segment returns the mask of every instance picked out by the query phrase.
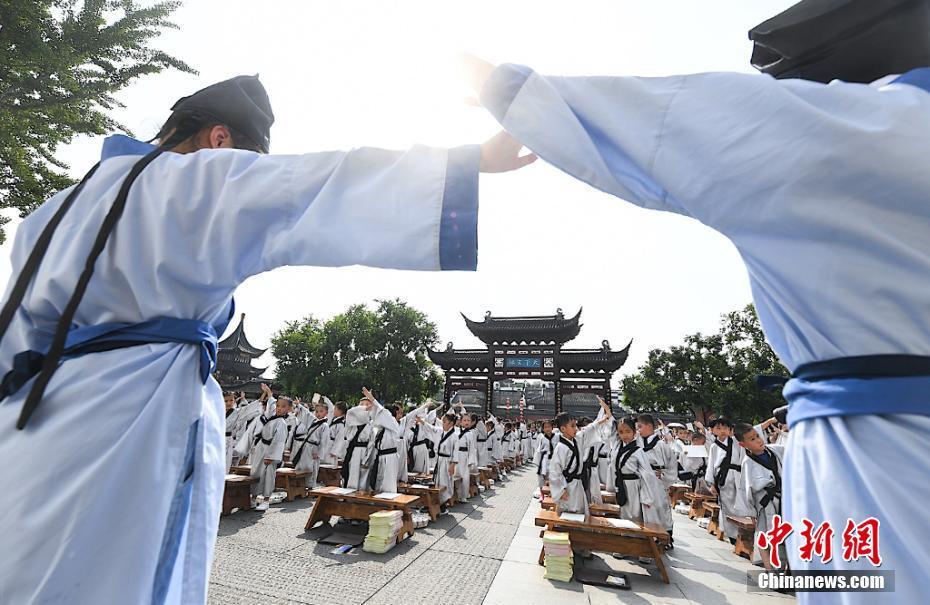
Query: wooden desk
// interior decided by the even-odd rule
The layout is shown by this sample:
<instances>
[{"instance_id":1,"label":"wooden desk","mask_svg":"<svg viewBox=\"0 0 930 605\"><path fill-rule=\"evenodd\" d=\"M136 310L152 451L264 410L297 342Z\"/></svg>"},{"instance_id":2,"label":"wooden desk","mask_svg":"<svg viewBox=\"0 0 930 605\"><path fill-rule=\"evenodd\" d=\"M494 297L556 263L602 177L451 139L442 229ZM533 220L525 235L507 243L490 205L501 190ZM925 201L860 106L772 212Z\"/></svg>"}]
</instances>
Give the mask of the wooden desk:
<instances>
[{"instance_id":1,"label":"wooden desk","mask_svg":"<svg viewBox=\"0 0 930 605\"><path fill-rule=\"evenodd\" d=\"M479 480L482 486L487 490L491 488L491 469L488 467L478 467L479 475Z\"/></svg>"},{"instance_id":2,"label":"wooden desk","mask_svg":"<svg viewBox=\"0 0 930 605\"><path fill-rule=\"evenodd\" d=\"M738 532L734 549L734 553L747 559L751 560L755 539L756 520L751 517L746 517L727 515L728 520L737 526Z\"/></svg>"},{"instance_id":3,"label":"wooden desk","mask_svg":"<svg viewBox=\"0 0 930 605\"><path fill-rule=\"evenodd\" d=\"M712 502L716 500L716 496L698 494L691 492L685 493L685 499L690 502L689 514L689 518L693 519L703 517L706 515L706 511L703 506L704 502L708 501Z\"/></svg>"},{"instance_id":4,"label":"wooden desk","mask_svg":"<svg viewBox=\"0 0 930 605\"><path fill-rule=\"evenodd\" d=\"M310 495L316 497L316 501L305 526L305 530L310 530L320 521L328 523L332 516L339 516L343 518L368 521L371 514L377 512L385 510L402 510L402 527L398 534L398 542L413 535L412 508L421 501L421 497L405 494L399 494L394 500L376 499L373 492L362 492L358 491L345 495L330 493L337 488L330 486L310 490Z\"/></svg>"},{"instance_id":5,"label":"wooden desk","mask_svg":"<svg viewBox=\"0 0 930 605\"><path fill-rule=\"evenodd\" d=\"M305 470L296 470L292 468L278 468L275 474L275 485L276 489L283 489L287 495L286 499L289 503L298 497L303 498L307 496L307 488L306 483L312 472Z\"/></svg>"},{"instance_id":6,"label":"wooden desk","mask_svg":"<svg viewBox=\"0 0 930 605\"><path fill-rule=\"evenodd\" d=\"M323 465L321 464L318 471L317 482L322 484L325 486L333 486L338 487L342 485L341 469L341 465Z\"/></svg>"},{"instance_id":7,"label":"wooden desk","mask_svg":"<svg viewBox=\"0 0 930 605\"><path fill-rule=\"evenodd\" d=\"M704 509L709 513L710 521L707 528L708 533L718 538L718 540L722 540L722 530L719 525L720 509L720 505L714 502L705 501L703 504Z\"/></svg>"},{"instance_id":8,"label":"wooden desk","mask_svg":"<svg viewBox=\"0 0 930 605\"><path fill-rule=\"evenodd\" d=\"M420 484L416 486L410 484L398 483L398 492L423 498L420 506L425 506L428 510L431 520L436 521L439 516L441 508L440 495L440 489L434 486L424 485Z\"/></svg>"},{"instance_id":9,"label":"wooden desk","mask_svg":"<svg viewBox=\"0 0 930 605\"><path fill-rule=\"evenodd\" d=\"M233 474L245 476L249 476L251 473L251 467L248 465L238 465L236 466L231 466L229 473Z\"/></svg>"},{"instance_id":10,"label":"wooden desk","mask_svg":"<svg viewBox=\"0 0 930 605\"><path fill-rule=\"evenodd\" d=\"M662 527L654 524L645 524L636 529L617 528L606 518L589 516L584 522L568 521L560 518L555 511L543 510L536 516L535 525L543 527L547 530L567 532L573 549L581 549L643 557L649 557L653 559L665 583L670 583L669 578L663 557L665 544L669 542L668 532ZM544 547L540 553L539 564L544 565Z\"/></svg>"},{"instance_id":11,"label":"wooden desk","mask_svg":"<svg viewBox=\"0 0 930 605\"><path fill-rule=\"evenodd\" d=\"M251 510L251 485L259 482L258 477L254 477L239 475L227 475L226 477L221 515L227 515L231 514L233 509L247 510Z\"/></svg>"},{"instance_id":12,"label":"wooden desk","mask_svg":"<svg viewBox=\"0 0 930 605\"><path fill-rule=\"evenodd\" d=\"M685 498L685 494L691 491L691 486L680 484L672 484L668 489L669 500L673 508L679 501L686 499Z\"/></svg>"}]
</instances>

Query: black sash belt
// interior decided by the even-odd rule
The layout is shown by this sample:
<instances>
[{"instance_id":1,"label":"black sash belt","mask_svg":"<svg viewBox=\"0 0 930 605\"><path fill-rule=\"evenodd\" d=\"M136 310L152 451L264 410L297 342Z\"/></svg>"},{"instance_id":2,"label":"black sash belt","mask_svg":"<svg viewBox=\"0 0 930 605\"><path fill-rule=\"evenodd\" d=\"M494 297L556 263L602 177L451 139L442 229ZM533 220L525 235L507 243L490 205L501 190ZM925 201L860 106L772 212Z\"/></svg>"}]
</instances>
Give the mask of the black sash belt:
<instances>
[{"instance_id":1,"label":"black sash belt","mask_svg":"<svg viewBox=\"0 0 930 605\"><path fill-rule=\"evenodd\" d=\"M466 446L460 446L458 449L458 451L463 452L468 452L469 450L470 449Z\"/></svg>"},{"instance_id":2,"label":"black sash belt","mask_svg":"<svg viewBox=\"0 0 930 605\"><path fill-rule=\"evenodd\" d=\"M380 450L378 450L378 455L381 456L397 453L398 449L395 447L396 448L391 448Z\"/></svg>"},{"instance_id":3,"label":"black sash belt","mask_svg":"<svg viewBox=\"0 0 930 605\"><path fill-rule=\"evenodd\" d=\"M445 458L451 458L451 454L447 454L440 452L436 454L438 455L437 456Z\"/></svg>"},{"instance_id":4,"label":"black sash belt","mask_svg":"<svg viewBox=\"0 0 930 605\"><path fill-rule=\"evenodd\" d=\"M811 362L798 367L793 374L794 378L810 381L815 381L842 378L863 378L861 379L918 376L930 376L930 357L926 356L897 354L844 357L822 361Z\"/></svg>"}]
</instances>

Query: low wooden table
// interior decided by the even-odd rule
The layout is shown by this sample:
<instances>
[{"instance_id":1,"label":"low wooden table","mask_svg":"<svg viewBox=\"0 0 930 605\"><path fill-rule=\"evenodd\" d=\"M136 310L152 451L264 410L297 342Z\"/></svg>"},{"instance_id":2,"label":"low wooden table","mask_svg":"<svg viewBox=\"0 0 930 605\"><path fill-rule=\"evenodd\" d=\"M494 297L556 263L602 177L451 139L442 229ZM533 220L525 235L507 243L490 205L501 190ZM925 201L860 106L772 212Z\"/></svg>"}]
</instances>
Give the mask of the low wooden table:
<instances>
[{"instance_id":1,"label":"low wooden table","mask_svg":"<svg viewBox=\"0 0 930 605\"><path fill-rule=\"evenodd\" d=\"M248 465L237 465L235 466L231 466L229 473L233 474L245 476L249 476L251 473L251 467Z\"/></svg>"},{"instance_id":2,"label":"low wooden table","mask_svg":"<svg viewBox=\"0 0 930 605\"><path fill-rule=\"evenodd\" d=\"M573 549L583 549L602 552L623 554L629 556L649 557L654 560L664 582L670 583L668 573L663 559L664 549L670 538L665 528L654 524L645 524L635 529L617 528L607 519L590 515L582 522L563 520L555 511L541 510L535 520L535 525L543 527L548 530L567 532ZM540 551L539 564L543 566L545 553L544 548Z\"/></svg>"},{"instance_id":3,"label":"low wooden table","mask_svg":"<svg viewBox=\"0 0 930 605\"><path fill-rule=\"evenodd\" d=\"M332 491L339 488L327 486L310 490L310 496L315 496L316 500L305 527L308 531L321 521L328 523L332 516L339 516L343 518L368 521L371 514L377 512L385 510L399 510L403 512L401 529L398 533L398 542L413 535L414 529L412 518L412 507L416 506L421 500L420 496L401 494L392 500L379 499L374 497L374 493L357 491L347 495L333 494Z\"/></svg>"},{"instance_id":4,"label":"low wooden table","mask_svg":"<svg viewBox=\"0 0 930 605\"><path fill-rule=\"evenodd\" d=\"M491 473L491 477L494 481L499 482L501 477L500 471L497 463L492 463L488 465Z\"/></svg>"},{"instance_id":5,"label":"low wooden table","mask_svg":"<svg viewBox=\"0 0 930 605\"><path fill-rule=\"evenodd\" d=\"M491 469L488 467L478 467L479 475L479 480L482 486L484 486L486 490L491 488Z\"/></svg>"},{"instance_id":6,"label":"low wooden table","mask_svg":"<svg viewBox=\"0 0 930 605\"><path fill-rule=\"evenodd\" d=\"M722 531L719 525L719 517L720 507L718 503L705 501L703 504L704 509L709 513L710 521L707 528L708 533L715 536L720 540L722 540Z\"/></svg>"},{"instance_id":7,"label":"low wooden table","mask_svg":"<svg viewBox=\"0 0 930 605\"><path fill-rule=\"evenodd\" d=\"M714 496L698 494L691 492L685 493L685 499L690 502L689 515L688 515L690 519L700 518L706 515L706 512L703 505L707 500L712 502L716 500Z\"/></svg>"},{"instance_id":8,"label":"low wooden table","mask_svg":"<svg viewBox=\"0 0 930 605\"><path fill-rule=\"evenodd\" d=\"M317 482L322 484L325 486L333 486L337 487L341 486L342 479L341 474L342 465L323 465L321 464L318 471Z\"/></svg>"},{"instance_id":9,"label":"low wooden table","mask_svg":"<svg viewBox=\"0 0 930 605\"><path fill-rule=\"evenodd\" d=\"M591 503L589 506L589 512L591 516L606 517L621 518L620 507L614 504L601 504ZM551 497L546 497L541 500L541 507L545 510L556 510L555 503Z\"/></svg>"},{"instance_id":10,"label":"low wooden table","mask_svg":"<svg viewBox=\"0 0 930 605\"><path fill-rule=\"evenodd\" d=\"M738 532L734 549L734 553L747 559L751 560L755 541L756 520L751 517L747 517L727 515L728 520L737 526Z\"/></svg>"},{"instance_id":11,"label":"low wooden table","mask_svg":"<svg viewBox=\"0 0 930 605\"><path fill-rule=\"evenodd\" d=\"M672 484L668 489L669 500L673 508L679 501L686 499L685 498L685 494L691 491L691 486L680 484Z\"/></svg>"},{"instance_id":12,"label":"low wooden table","mask_svg":"<svg viewBox=\"0 0 930 605\"><path fill-rule=\"evenodd\" d=\"M477 496L480 492L479 487L479 473L469 474L469 498Z\"/></svg>"},{"instance_id":13,"label":"low wooden table","mask_svg":"<svg viewBox=\"0 0 930 605\"><path fill-rule=\"evenodd\" d=\"M251 486L259 481L258 477L245 476L241 475L227 475L225 481L225 485L221 515L228 515L232 513L233 509L247 510L251 510Z\"/></svg>"},{"instance_id":14,"label":"low wooden table","mask_svg":"<svg viewBox=\"0 0 930 605\"><path fill-rule=\"evenodd\" d=\"M307 479L311 476L311 472L306 470L296 470L292 468L278 468L275 474L275 485L276 489L283 489L287 495L286 499L289 503L298 497L303 498L307 496Z\"/></svg>"},{"instance_id":15,"label":"low wooden table","mask_svg":"<svg viewBox=\"0 0 930 605\"><path fill-rule=\"evenodd\" d=\"M412 484L398 483L398 492L421 497L423 501L420 505L426 507L432 521L436 521L439 516L441 508L440 495L440 490L438 487L420 484L414 485Z\"/></svg>"}]
</instances>

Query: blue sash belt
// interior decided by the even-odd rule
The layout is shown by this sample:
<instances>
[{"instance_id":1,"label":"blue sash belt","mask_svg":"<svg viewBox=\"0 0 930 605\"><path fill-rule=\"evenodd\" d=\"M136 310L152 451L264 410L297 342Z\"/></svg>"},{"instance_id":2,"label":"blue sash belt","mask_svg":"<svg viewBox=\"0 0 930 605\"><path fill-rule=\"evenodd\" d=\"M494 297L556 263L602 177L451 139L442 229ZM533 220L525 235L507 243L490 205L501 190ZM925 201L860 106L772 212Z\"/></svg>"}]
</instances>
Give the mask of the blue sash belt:
<instances>
[{"instance_id":1,"label":"blue sash belt","mask_svg":"<svg viewBox=\"0 0 930 605\"><path fill-rule=\"evenodd\" d=\"M907 355L874 355L842 358L806 364L799 367L785 386L783 393L789 403L788 420L789 424L820 417L874 414L907 414L930 415L930 357Z\"/></svg>"},{"instance_id":2,"label":"blue sash belt","mask_svg":"<svg viewBox=\"0 0 930 605\"><path fill-rule=\"evenodd\" d=\"M200 350L200 378L205 383L216 366L218 336L215 328L209 323L197 320L169 318L160 318L135 324L112 322L73 329L68 333L63 359L73 358L89 353L106 351L146 344L165 343L171 342L175 343L197 345ZM13 367L0 384L0 400L13 394L40 371L45 354L35 351L24 351L14 356Z\"/></svg>"}]
</instances>

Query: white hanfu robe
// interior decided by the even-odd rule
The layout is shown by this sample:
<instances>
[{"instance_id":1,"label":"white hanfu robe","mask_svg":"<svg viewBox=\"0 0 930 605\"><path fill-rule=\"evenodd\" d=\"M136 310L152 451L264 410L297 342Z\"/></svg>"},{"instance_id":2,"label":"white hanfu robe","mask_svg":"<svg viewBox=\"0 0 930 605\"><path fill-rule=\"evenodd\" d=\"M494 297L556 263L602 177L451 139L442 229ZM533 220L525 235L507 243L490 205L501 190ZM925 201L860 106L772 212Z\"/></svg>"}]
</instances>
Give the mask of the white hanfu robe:
<instances>
[{"instance_id":1,"label":"white hanfu robe","mask_svg":"<svg viewBox=\"0 0 930 605\"><path fill-rule=\"evenodd\" d=\"M372 438L370 439L366 456L370 462L369 473L369 486L373 491L396 493L400 469L400 452L403 443L400 438L401 428L393 414L382 406L379 402L375 401L371 410L371 422Z\"/></svg>"},{"instance_id":2,"label":"white hanfu robe","mask_svg":"<svg viewBox=\"0 0 930 605\"><path fill-rule=\"evenodd\" d=\"M646 522L662 524L654 506L658 493L662 491L662 486L635 440L627 444L618 443L611 451L610 465L613 477L607 484L616 495L617 503L620 507L621 518L629 519L638 523ZM627 500L623 503L623 492ZM617 482L622 481L622 488Z\"/></svg>"},{"instance_id":3,"label":"white hanfu robe","mask_svg":"<svg viewBox=\"0 0 930 605\"><path fill-rule=\"evenodd\" d=\"M440 489L440 501L443 505L452 497L454 481L450 468L454 462L458 447L457 430L454 426L448 431L444 431L439 427L425 423L420 426L436 443L436 460L433 472L435 486Z\"/></svg>"},{"instance_id":4,"label":"white hanfu robe","mask_svg":"<svg viewBox=\"0 0 930 605\"><path fill-rule=\"evenodd\" d=\"M225 411L225 471L228 475L233 460L236 439L235 432L238 420L240 408L233 407Z\"/></svg>"},{"instance_id":5,"label":"white hanfu robe","mask_svg":"<svg viewBox=\"0 0 930 605\"><path fill-rule=\"evenodd\" d=\"M299 421L292 433L292 442L290 448L291 460L294 464L295 470L311 472L306 482L307 487L314 488L317 484L317 477L320 463L327 455L327 449L329 445L329 426L327 417L318 418L308 409L301 406L298 416Z\"/></svg>"},{"instance_id":6,"label":"white hanfu robe","mask_svg":"<svg viewBox=\"0 0 930 605\"><path fill-rule=\"evenodd\" d=\"M417 474L423 474L428 473L435 462L435 447L429 435L429 431L423 429L421 424L416 424L410 429L408 429L407 439L408 449L408 471Z\"/></svg>"},{"instance_id":7,"label":"white hanfu robe","mask_svg":"<svg viewBox=\"0 0 930 605\"><path fill-rule=\"evenodd\" d=\"M287 440L287 420L285 416L273 416L265 422L255 436L249 457L250 475L259 479L258 483L252 485L252 495L262 494L266 499L273 493L275 485L275 474L282 461Z\"/></svg>"},{"instance_id":8,"label":"white hanfu robe","mask_svg":"<svg viewBox=\"0 0 930 605\"><path fill-rule=\"evenodd\" d=\"M424 414L428 406L424 405L410 411L402 417L398 424L400 432L398 442L398 481L406 483L408 480L408 444L407 437L411 427L415 425L415 418L419 415Z\"/></svg>"},{"instance_id":9,"label":"white hanfu robe","mask_svg":"<svg viewBox=\"0 0 930 605\"><path fill-rule=\"evenodd\" d=\"M593 423L577 431L574 439L569 440L563 434L556 444L554 452L549 463L549 481L551 496L556 505L559 512L588 513L588 501L583 483L580 477L584 461L584 453L590 446L603 440L601 428L597 423ZM574 444L575 450L570 446L566 442ZM563 494L567 494L567 499L563 500Z\"/></svg>"},{"instance_id":10,"label":"white hanfu robe","mask_svg":"<svg viewBox=\"0 0 930 605\"><path fill-rule=\"evenodd\" d=\"M521 454L525 463L529 463L532 459L534 442L533 444L530 432L525 423L521 423L520 428L520 434Z\"/></svg>"},{"instance_id":11,"label":"white hanfu robe","mask_svg":"<svg viewBox=\"0 0 930 605\"><path fill-rule=\"evenodd\" d=\"M0 566L2 600L14 603L42 602L66 594L69 601L84 603L142 603L160 599L187 604L204 603L224 488L224 436L222 395L218 383L201 379L201 347L168 342L83 355L62 361L25 431L14 428L30 385L5 399L0 407L0 456L7 460L26 457L35 463L10 468L4 479L18 488L0 494L0 551L18 553ZM145 168L132 185L122 217L96 264L96 269L73 321L80 328L115 321L133 324L162 317L196 320L220 326L229 319L231 295L248 277L287 265L343 266L358 265L417 270L473 269L476 261L476 236L478 147L443 150L419 146L402 153L368 148L300 155L263 155L235 149L206 149L188 154L164 153ZM153 147L119 136L107 138L102 161L61 223L39 271L0 346L0 374L6 374L16 353L46 350L104 218L131 167ZM71 190L54 195L19 225L11 256L14 276L21 270L39 235ZM92 432L95 448L82 447Z\"/></svg>"},{"instance_id":12,"label":"white hanfu robe","mask_svg":"<svg viewBox=\"0 0 930 605\"><path fill-rule=\"evenodd\" d=\"M745 450L739 446L735 438L729 436L722 442L715 439L712 447L705 474L705 479L709 485L716 485L718 501L720 508L718 525L729 539L734 539L738 538L738 527L727 519L727 515L741 516L746 514L745 502L739 489L740 483L741 466L745 456ZM715 479L719 476L725 476L723 483L719 484ZM728 470L722 467L726 464L731 465ZM727 447L731 449L727 457Z\"/></svg>"},{"instance_id":13,"label":"white hanfu robe","mask_svg":"<svg viewBox=\"0 0 930 605\"><path fill-rule=\"evenodd\" d=\"M456 464L456 477L460 478L461 482L458 487L459 491L458 496L459 501L463 501L467 500L469 496L470 478L472 473L477 473L477 454L476 435L473 427L466 429L459 427L457 430L457 444L455 460Z\"/></svg>"},{"instance_id":14,"label":"white hanfu robe","mask_svg":"<svg viewBox=\"0 0 930 605\"><path fill-rule=\"evenodd\" d=\"M747 453L743 461L739 487L744 499L750 506L756 518L756 535L770 530L772 526L772 519L775 514L781 514L781 493L784 469L783 465L784 447L776 445L767 445L766 449L779 475L777 486L773 471L757 461ZM765 505L761 504L766 501Z\"/></svg>"},{"instance_id":15,"label":"white hanfu robe","mask_svg":"<svg viewBox=\"0 0 930 605\"><path fill-rule=\"evenodd\" d=\"M481 101L514 136L546 160L596 188L641 206L690 216L730 238L747 266L754 302L768 342L791 372L806 363L867 355L930 355L930 236L930 175L925 160L930 131L927 69L912 70L898 82L882 80L873 85L838 82L827 84L753 74L711 73L661 78L613 77L547 78L521 66L503 65L492 73L481 94ZM930 459L921 453L930 449L930 377L913 376L902 378L790 380L784 392L791 405L788 419L792 434L785 460L785 517L797 528L805 517L841 526L849 519L881 518L883 568L895 570L895 598L903 603L923 600L925 570L930 567L930 547L913 550L913 519L928 519L924 503L930 501L930 481L915 486L886 471L908 463L914 476L930 476ZM873 569L867 560L801 561L799 531L788 537L793 570L848 570ZM801 603L871 603L869 593L806 593L797 595ZM886 443L908 444L908 449L885 447Z\"/></svg>"},{"instance_id":16,"label":"white hanfu robe","mask_svg":"<svg viewBox=\"0 0 930 605\"><path fill-rule=\"evenodd\" d=\"M643 457L653 470L663 488L654 495L652 506L652 512L655 516L655 522L663 526L671 533L673 529L673 518L667 488L677 482L678 459L671 447L660 435L655 434L647 438L638 435L636 440Z\"/></svg>"},{"instance_id":17,"label":"white hanfu robe","mask_svg":"<svg viewBox=\"0 0 930 605\"><path fill-rule=\"evenodd\" d=\"M368 467L364 466L367 448L371 439L370 414L363 406L359 405L348 409L346 417L345 439L346 443L344 448L345 454L342 467L343 487L359 490L368 490Z\"/></svg>"},{"instance_id":18,"label":"white hanfu robe","mask_svg":"<svg viewBox=\"0 0 930 605\"><path fill-rule=\"evenodd\" d=\"M345 416L340 416L332 419L329 425L329 434L330 444L326 461L327 464L337 465L345 455L345 449L348 442L345 438L346 421Z\"/></svg>"},{"instance_id":19,"label":"white hanfu robe","mask_svg":"<svg viewBox=\"0 0 930 605\"><path fill-rule=\"evenodd\" d=\"M534 454L533 461L537 468L538 486L540 490L543 488L548 477L549 463L555 446L558 441L558 436L554 434L548 436L544 433L538 433L536 441L536 450Z\"/></svg>"},{"instance_id":20,"label":"white hanfu robe","mask_svg":"<svg viewBox=\"0 0 930 605\"><path fill-rule=\"evenodd\" d=\"M483 420L479 420L474 429L476 436L475 440L476 444L477 463L479 467L487 467L491 461L491 455L489 443L490 436L488 433L487 428Z\"/></svg>"}]
</instances>

